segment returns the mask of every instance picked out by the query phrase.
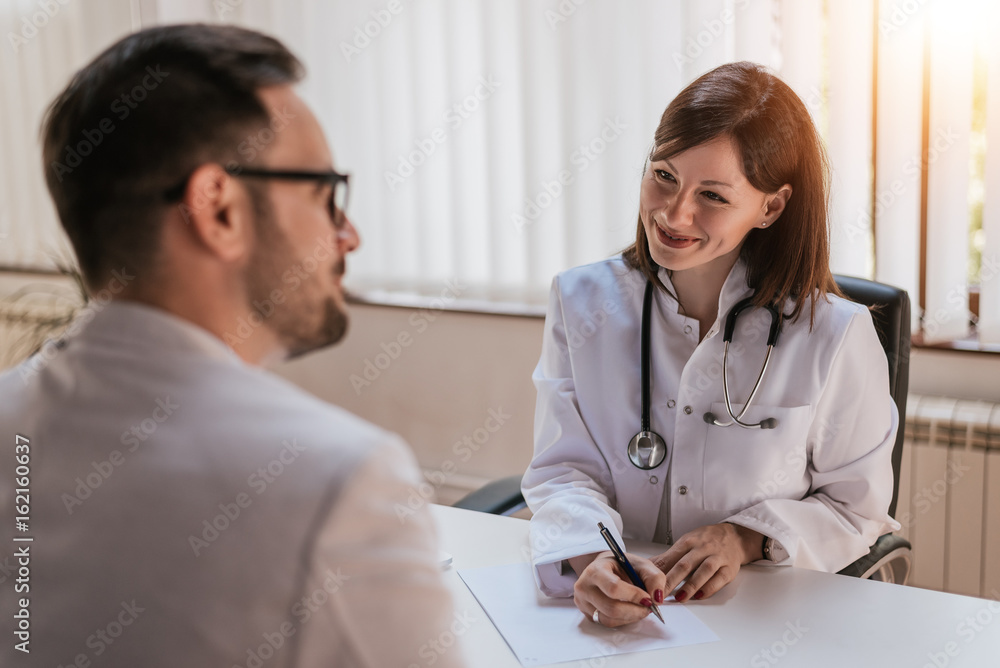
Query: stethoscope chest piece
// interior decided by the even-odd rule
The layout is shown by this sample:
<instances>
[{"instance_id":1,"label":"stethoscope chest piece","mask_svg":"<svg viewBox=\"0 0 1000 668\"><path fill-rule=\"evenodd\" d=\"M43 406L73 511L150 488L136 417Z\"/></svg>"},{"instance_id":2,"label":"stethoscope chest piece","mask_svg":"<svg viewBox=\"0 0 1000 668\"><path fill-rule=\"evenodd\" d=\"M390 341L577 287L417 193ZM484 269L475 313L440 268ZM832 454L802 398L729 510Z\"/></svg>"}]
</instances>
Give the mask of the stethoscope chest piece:
<instances>
[{"instance_id":1,"label":"stethoscope chest piece","mask_svg":"<svg viewBox=\"0 0 1000 668\"><path fill-rule=\"evenodd\" d=\"M628 446L628 455L631 462L637 467L644 470L648 470L656 468L665 460L667 451L665 441L654 431L640 431L631 440Z\"/></svg>"}]
</instances>

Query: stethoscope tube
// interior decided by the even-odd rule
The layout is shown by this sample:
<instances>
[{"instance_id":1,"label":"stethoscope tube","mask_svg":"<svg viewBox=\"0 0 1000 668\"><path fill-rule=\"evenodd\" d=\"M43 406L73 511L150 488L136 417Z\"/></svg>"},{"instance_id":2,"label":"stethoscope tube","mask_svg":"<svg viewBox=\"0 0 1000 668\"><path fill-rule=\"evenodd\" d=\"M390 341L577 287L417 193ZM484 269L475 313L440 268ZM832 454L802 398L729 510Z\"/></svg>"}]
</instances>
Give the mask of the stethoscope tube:
<instances>
[{"instance_id":1,"label":"stethoscope tube","mask_svg":"<svg viewBox=\"0 0 1000 668\"><path fill-rule=\"evenodd\" d=\"M664 439L651 428L651 321L654 284L647 280L643 301L640 348L641 379L640 405L640 430L629 442L628 455L631 462L638 468L645 470L656 468L666 459L668 452ZM767 341L767 350L763 364L748 398L738 416L733 410L728 380L728 355L735 331L736 321L741 312L753 306L753 298L749 297L737 303L728 313L724 331L723 385L726 408L731 420L723 423L711 412L706 412L703 417L707 423L722 427L736 425L749 429L771 429L777 427L779 421L771 416L756 423L743 422L742 418L754 399L767 369L772 350L777 342L781 327L782 316L774 304L766 306L771 316L771 324Z\"/></svg>"},{"instance_id":2,"label":"stethoscope tube","mask_svg":"<svg viewBox=\"0 0 1000 668\"><path fill-rule=\"evenodd\" d=\"M652 281L647 281L643 304L640 354L641 370L641 431L651 431L651 358L650 349L651 309L653 293L653 285Z\"/></svg>"},{"instance_id":3,"label":"stethoscope tube","mask_svg":"<svg viewBox=\"0 0 1000 668\"><path fill-rule=\"evenodd\" d=\"M706 412L703 417L706 422L717 426L726 427L736 424L742 427L752 429L756 428L765 429L775 428L777 424L776 418L767 418L757 423L743 423L741 419L753 400L766 370L773 346L768 345L763 365L752 390L739 415L735 415L731 404L728 380L728 352L731 341L726 341L725 346L723 366L724 396L727 410L731 418L730 422L723 423L718 420L712 412Z\"/></svg>"},{"instance_id":4,"label":"stethoscope tube","mask_svg":"<svg viewBox=\"0 0 1000 668\"><path fill-rule=\"evenodd\" d=\"M771 315L771 324L767 341L767 348L765 358L760 371L751 392L739 414L734 414L731 401L728 379L728 352L734 336L737 317L744 311L753 306L753 297L748 297L737 303L728 313L724 333L723 386L726 407L731 420L727 422L722 422L710 411L705 413L703 417L706 423L722 427L726 427L734 425L749 429L771 429L776 427L778 423L774 417L766 418L756 423L743 422L741 419L750 406L759 388L763 377L767 369L771 353L778 340L782 317L774 304L770 304L765 307Z\"/></svg>"},{"instance_id":5,"label":"stethoscope tube","mask_svg":"<svg viewBox=\"0 0 1000 668\"><path fill-rule=\"evenodd\" d=\"M662 464L668 453L666 444L663 438L651 429L651 369L650 336L653 293L653 282L647 281L643 302L641 323L640 362L641 389L640 400L641 405L640 422L641 429L630 441L628 447L628 456L633 465L643 470L651 470Z\"/></svg>"}]
</instances>

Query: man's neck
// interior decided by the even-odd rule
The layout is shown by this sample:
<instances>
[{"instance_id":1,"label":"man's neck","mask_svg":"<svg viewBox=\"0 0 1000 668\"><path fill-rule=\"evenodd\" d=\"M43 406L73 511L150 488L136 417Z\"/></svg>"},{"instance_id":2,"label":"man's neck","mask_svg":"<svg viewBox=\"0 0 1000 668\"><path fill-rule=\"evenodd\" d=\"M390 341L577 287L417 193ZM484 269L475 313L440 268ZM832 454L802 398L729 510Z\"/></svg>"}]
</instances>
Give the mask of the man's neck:
<instances>
[{"instance_id":1,"label":"man's neck","mask_svg":"<svg viewBox=\"0 0 1000 668\"><path fill-rule=\"evenodd\" d=\"M236 308L220 300L210 303L205 299L184 299L135 290L131 290L117 298L134 302L162 310L176 317L191 323L209 332L224 342L245 362L252 365L259 365L272 362L283 357L284 352L276 337L260 315L246 307Z\"/></svg>"}]
</instances>

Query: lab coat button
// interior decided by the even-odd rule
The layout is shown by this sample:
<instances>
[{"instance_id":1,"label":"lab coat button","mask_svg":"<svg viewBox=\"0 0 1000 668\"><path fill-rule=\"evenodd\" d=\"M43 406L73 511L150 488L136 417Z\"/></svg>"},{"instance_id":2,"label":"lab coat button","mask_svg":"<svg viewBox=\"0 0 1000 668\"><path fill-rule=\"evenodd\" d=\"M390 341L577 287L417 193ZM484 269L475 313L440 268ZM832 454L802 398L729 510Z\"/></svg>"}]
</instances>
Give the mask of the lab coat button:
<instances>
[{"instance_id":1,"label":"lab coat button","mask_svg":"<svg viewBox=\"0 0 1000 668\"><path fill-rule=\"evenodd\" d=\"M690 415L693 411L692 407L688 405L684 407L684 413Z\"/></svg>"},{"instance_id":2,"label":"lab coat button","mask_svg":"<svg viewBox=\"0 0 1000 668\"><path fill-rule=\"evenodd\" d=\"M651 484L655 484L654 485L658 483L658 477L654 475L655 476L650 476L649 480Z\"/></svg>"},{"instance_id":3,"label":"lab coat button","mask_svg":"<svg viewBox=\"0 0 1000 668\"><path fill-rule=\"evenodd\" d=\"M681 485L678 489L679 494L682 495L686 495L688 491L688 487L684 485Z\"/></svg>"},{"instance_id":4,"label":"lab coat button","mask_svg":"<svg viewBox=\"0 0 1000 668\"><path fill-rule=\"evenodd\" d=\"M684 327L684 333L686 334L690 334L692 331L692 327L689 325L688 325Z\"/></svg>"},{"instance_id":5,"label":"lab coat button","mask_svg":"<svg viewBox=\"0 0 1000 668\"><path fill-rule=\"evenodd\" d=\"M672 398L671 400L668 400L667 405L668 408L672 408L675 406L675 402Z\"/></svg>"}]
</instances>

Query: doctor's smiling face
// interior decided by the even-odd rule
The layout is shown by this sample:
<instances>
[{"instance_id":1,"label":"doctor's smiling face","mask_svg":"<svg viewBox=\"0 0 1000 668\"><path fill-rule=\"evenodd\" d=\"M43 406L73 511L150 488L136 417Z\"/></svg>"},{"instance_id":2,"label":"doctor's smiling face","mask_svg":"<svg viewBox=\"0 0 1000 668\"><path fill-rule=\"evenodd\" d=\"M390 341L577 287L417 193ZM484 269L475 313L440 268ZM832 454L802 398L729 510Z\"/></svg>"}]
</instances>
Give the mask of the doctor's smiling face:
<instances>
[{"instance_id":1,"label":"doctor's smiling face","mask_svg":"<svg viewBox=\"0 0 1000 668\"><path fill-rule=\"evenodd\" d=\"M675 272L709 265L727 273L737 260L743 241L751 230L772 225L780 215L791 194L791 186L786 184L774 193L764 193L751 186L741 170L741 160L731 139L723 136L672 156L651 161L643 177L640 194L640 218L648 240L650 255L657 264Z\"/></svg>"},{"instance_id":2,"label":"doctor's smiling face","mask_svg":"<svg viewBox=\"0 0 1000 668\"><path fill-rule=\"evenodd\" d=\"M790 87L764 67L747 61L718 66L690 83L667 106L654 133L652 154L642 181L635 243L623 252L623 260L659 288L671 292L658 278L661 267L672 271L673 298L685 299L702 320L710 320L720 290L738 258L746 263L746 284L753 289L756 306L795 300L790 316L795 318L821 294L840 294L829 268L828 201L829 167L823 143L806 106Z\"/></svg>"}]
</instances>

